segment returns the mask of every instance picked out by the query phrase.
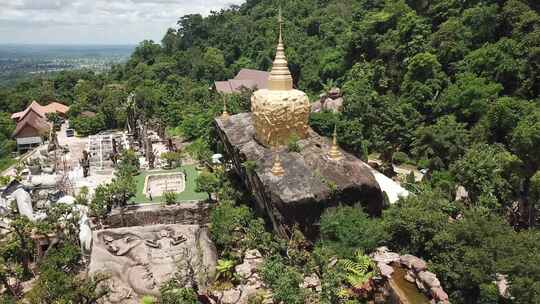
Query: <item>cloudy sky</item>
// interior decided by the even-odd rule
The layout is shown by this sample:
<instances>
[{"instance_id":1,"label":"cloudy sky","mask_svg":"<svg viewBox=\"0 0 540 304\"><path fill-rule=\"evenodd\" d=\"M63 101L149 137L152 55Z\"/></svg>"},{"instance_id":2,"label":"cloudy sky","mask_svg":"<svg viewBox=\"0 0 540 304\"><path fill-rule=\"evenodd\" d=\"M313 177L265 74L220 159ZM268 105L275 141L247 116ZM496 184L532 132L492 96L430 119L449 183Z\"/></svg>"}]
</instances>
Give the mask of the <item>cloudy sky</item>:
<instances>
[{"instance_id":1,"label":"cloudy sky","mask_svg":"<svg viewBox=\"0 0 540 304\"><path fill-rule=\"evenodd\" d=\"M64 44L135 44L145 39L160 41L167 29L175 26L176 22L180 16L191 13L207 14L212 10L218 10L234 4L240 4L244 0L113 0L0 0L0 44L5 43Z\"/></svg>"}]
</instances>

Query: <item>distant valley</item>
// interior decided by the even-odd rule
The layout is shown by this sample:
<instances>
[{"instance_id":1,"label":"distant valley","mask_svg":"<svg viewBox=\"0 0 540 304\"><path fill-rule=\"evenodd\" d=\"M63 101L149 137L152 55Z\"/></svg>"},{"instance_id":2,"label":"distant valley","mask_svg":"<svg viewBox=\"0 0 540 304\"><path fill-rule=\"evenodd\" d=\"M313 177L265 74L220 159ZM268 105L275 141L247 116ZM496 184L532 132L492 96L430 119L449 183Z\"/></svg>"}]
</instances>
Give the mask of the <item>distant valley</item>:
<instances>
[{"instance_id":1,"label":"distant valley","mask_svg":"<svg viewBox=\"0 0 540 304\"><path fill-rule=\"evenodd\" d=\"M86 68L99 73L108 70L114 64L126 62L136 46L130 45L43 45L13 44L0 45L0 85L4 85L13 83L17 80L35 75L40 75L53 73L65 70L70 70Z\"/></svg>"}]
</instances>

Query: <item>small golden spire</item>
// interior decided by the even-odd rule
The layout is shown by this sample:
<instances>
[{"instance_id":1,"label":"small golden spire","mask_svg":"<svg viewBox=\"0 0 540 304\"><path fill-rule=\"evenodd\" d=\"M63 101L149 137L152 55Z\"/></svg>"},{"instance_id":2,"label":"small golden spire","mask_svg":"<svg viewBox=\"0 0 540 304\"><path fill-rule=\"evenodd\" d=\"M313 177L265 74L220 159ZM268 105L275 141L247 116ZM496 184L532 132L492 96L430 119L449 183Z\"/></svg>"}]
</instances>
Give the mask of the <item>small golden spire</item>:
<instances>
[{"instance_id":1,"label":"small golden spire","mask_svg":"<svg viewBox=\"0 0 540 304\"><path fill-rule=\"evenodd\" d=\"M279 150L278 152L276 148L276 155L275 159L271 172L274 176L280 177L284 175L285 173L280 160Z\"/></svg>"},{"instance_id":2,"label":"small golden spire","mask_svg":"<svg viewBox=\"0 0 540 304\"><path fill-rule=\"evenodd\" d=\"M273 63L272 69L270 73L268 86L270 90L293 90L293 80L289 69L282 38L282 23L283 23L281 7L280 6L278 19L279 25L279 37L275 59Z\"/></svg>"},{"instance_id":3,"label":"small golden spire","mask_svg":"<svg viewBox=\"0 0 540 304\"><path fill-rule=\"evenodd\" d=\"M331 148L329 152L329 158L336 161L342 159L342 154L337 144L337 125L335 125L333 135L333 140Z\"/></svg>"},{"instance_id":4,"label":"small golden spire","mask_svg":"<svg viewBox=\"0 0 540 304\"><path fill-rule=\"evenodd\" d=\"M223 96L223 111L220 118L225 119L229 118L230 115L229 114L227 111L226 96Z\"/></svg>"}]
</instances>

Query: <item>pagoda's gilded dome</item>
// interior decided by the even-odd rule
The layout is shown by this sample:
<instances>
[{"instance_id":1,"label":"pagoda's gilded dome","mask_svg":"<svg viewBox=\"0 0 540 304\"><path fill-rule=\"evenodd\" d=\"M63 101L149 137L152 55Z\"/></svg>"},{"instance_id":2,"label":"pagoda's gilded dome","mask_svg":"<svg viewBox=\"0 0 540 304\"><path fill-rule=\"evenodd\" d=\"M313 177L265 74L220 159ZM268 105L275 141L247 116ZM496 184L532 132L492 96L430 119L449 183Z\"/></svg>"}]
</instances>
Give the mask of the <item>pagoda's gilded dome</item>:
<instances>
[{"instance_id":1,"label":"pagoda's gilded dome","mask_svg":"<svg viewBox=\"0 0 540 304\"><path fill-rule=\"evenodd\" d=\"M255 137L258 142L266 146L278 146L287 144L290 139L295 136L301 139L308 137L308 125L310 110L310 104L309 99L305 93L301 91L293 89L293 80L288 65L284 50L280 28L279 42L277 48L276 56L269 79L268 89L262 89L257 91L252 95L251 100L252 109L255 131Z\"/></svg>"}]
</instances>

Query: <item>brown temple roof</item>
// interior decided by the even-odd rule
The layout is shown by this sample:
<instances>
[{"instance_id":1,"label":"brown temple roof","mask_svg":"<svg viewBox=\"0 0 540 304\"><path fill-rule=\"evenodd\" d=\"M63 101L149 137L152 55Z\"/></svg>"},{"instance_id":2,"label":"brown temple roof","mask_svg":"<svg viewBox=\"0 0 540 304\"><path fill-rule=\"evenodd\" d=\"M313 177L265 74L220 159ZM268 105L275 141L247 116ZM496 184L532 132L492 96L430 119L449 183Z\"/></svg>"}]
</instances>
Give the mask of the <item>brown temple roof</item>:
<instances>
[{"instance_id":1,"label":"brown temple roof","mask_svg":"<svg viewBox=\"0 0 540 304\"><path fill-rule=\"evenodd\" d=\"M17 120L21 119L29 113L27 112L33 111L40 116L45 117L46 111L43 106L42 106L38 103L36 101L32 101L32 103L23 111L12 114L11 118L13 119L17 119Z\"/></svg>"},{"instance_id":2,"label":"brown temple roof","mask_svg":"<svg viewBox=\"0 0 540 304\"><path fill-rule=\"evenodd\" d=\"M32 103L23 111L12 114L11 118L17 120L21 120L26 116L29 111L33 111L40 116L45 118L48 113L56 112L60 114L66 115L69 110L69 107L55 101L52 102L46 106L41 106L37 101L32 101Z\"/></svg>"},{"instance_id":3,"label":"brown temple roof","mask_svg":"<svg viewBox=\"0 0 540 304\"><path fill-rule=\"evenodd\" d=\"M15 137L27 126L31 127L38 131L38 133L42 134L46 132L50 129L51 125L47 122L46 118L40 115L35 111L31 109L31 110L27 112L23 118L17 123L15 131L13 133L13 137Z\"/></svg>"},{"instance_id":4,"label":"brown temple roof","mask_svg":"<svg viewBox=\"0 0 540 304\"><path fill-rule=\"evenodd\" d=\"M53 102L43 107L46 109L47 113L55 112L66 115L69 110L69 107L58 102Z\"/></svg>"},{"instance_id":5,"label":"brown temple roof","mask_svg":"<svg viewBox=\"0 0 540 304\"><path fill-rule=\"evenodd\" d=\"M226 81L216 81L215 86L216 90L221 93L237 93L241 92L242 88L253 89L266 89L268 86L268 80L270 73L268 72L250 69L242 69L234 78Z\"/></svg>"}]
</instances>

